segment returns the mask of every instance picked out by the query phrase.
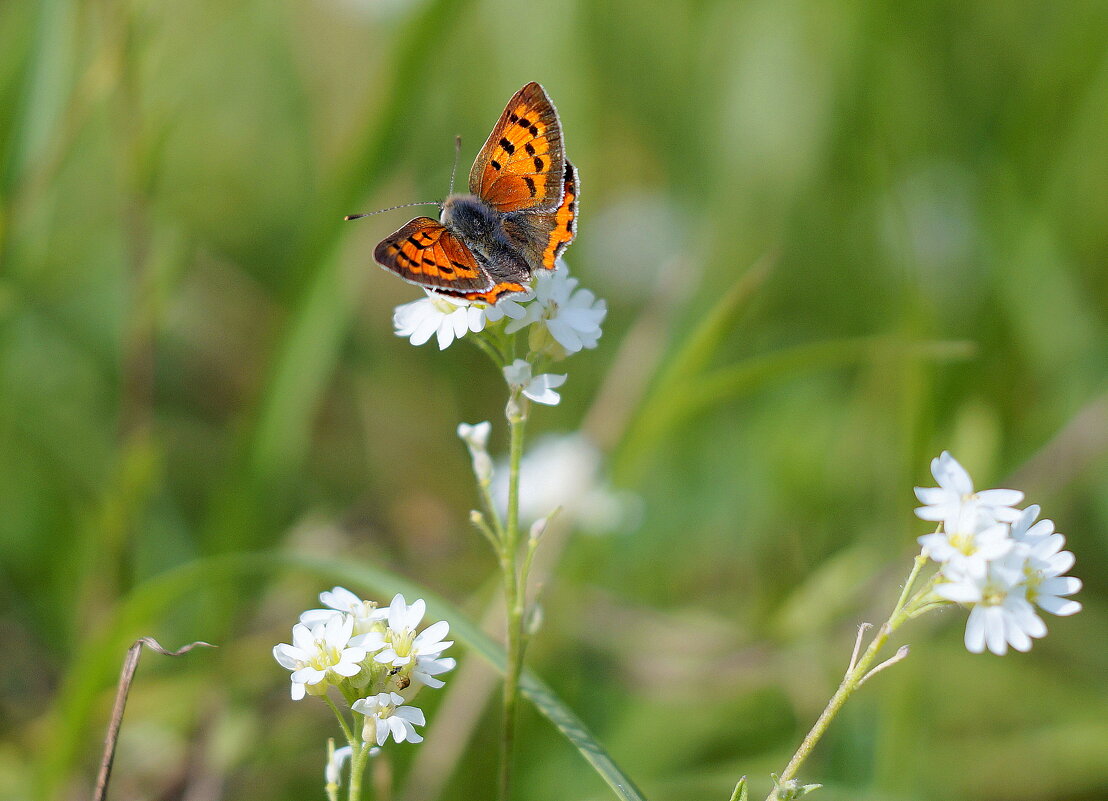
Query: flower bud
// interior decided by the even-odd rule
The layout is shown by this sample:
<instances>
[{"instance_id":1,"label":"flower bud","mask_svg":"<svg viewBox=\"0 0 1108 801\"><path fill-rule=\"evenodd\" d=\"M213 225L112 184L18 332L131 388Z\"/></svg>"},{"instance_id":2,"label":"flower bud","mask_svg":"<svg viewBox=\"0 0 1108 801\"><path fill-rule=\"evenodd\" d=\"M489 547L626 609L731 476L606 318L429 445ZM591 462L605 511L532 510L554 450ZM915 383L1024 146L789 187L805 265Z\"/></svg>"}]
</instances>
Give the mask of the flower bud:
<instances>
[{"instance_id":1,"label":"flower bud","mask_svg":"<svg viewBox=\"0 0 1108 801\"><path fill-rule=\"evenodd\" d=\"M491 430L491 422L485 421L480 423L472 425L464 423L459 424L457 431L459 437L466 443L467 447L473 451L486 451Z\"/></svg>"},{"instance_id":2,"label":"flower bud","mask_svg":"<svg viewBox=\"0 0 1108 801\"><path fill-rule=\"evenodd\" d=\"M543 607L537 602L530 606L525 622L525 629L529 637L538 633L544 621L544 616Z\"/></svg>"},{"instance_id":3,"label":"flower bud","mask_svg":"<svg viewBox=\"0 0 1108 801\"><path fill-rule=\"evenodd\" d=\"M472 464L474 473L477 479L481 484L486 485L491 482L493 473L493 460L486 451L473 452Z\"/></svg>"}]
</instances>

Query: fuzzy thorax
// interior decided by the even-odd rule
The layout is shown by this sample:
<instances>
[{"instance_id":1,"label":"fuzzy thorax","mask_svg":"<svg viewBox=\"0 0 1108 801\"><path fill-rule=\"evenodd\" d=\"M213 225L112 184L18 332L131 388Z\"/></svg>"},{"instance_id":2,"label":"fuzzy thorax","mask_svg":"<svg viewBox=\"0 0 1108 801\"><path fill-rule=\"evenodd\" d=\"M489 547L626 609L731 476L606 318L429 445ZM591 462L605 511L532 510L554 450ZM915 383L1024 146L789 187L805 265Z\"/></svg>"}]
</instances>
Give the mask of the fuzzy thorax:
<instances>
[{"instance_id":1,"label":"fuzzy thorax","mask_svg":"<svg viewBox=\"0 0 1108 801\"><path fill-rule=\"evenodd\" d=\"M464 241L480 246L494 242L508 244L502 224L502 215L478 197L470 194L456 194L448 197L443 204L441 219L442 223L460 235Z\"/></svg>"}]
</instances>

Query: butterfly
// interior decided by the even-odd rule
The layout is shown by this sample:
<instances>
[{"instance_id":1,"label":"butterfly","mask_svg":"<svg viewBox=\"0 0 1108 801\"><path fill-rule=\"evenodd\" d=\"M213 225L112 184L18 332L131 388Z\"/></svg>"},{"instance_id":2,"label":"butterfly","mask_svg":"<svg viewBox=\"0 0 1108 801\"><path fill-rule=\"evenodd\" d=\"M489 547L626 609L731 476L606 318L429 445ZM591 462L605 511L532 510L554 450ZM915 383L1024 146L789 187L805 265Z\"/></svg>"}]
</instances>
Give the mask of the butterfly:
<instances>
[{"instance_id":1,"label":"butterfly","mask_svg":"<svg viewBox=\"0 0 1108 801\"><path fill-rule=\"evenodd\" d=\"M579 189L578 174L565 155L561 125L555 108L542 85L532 81L519 90L510 100L474 162L469 175L469 194L450 194L441 205L441 220L418 216L380 242L374 250L375 261L407 281L445 295L492 304L504 296L528 291L528 282L540 270L554 270L557 259L575 238Z\"/></svg>"}]
</instances>

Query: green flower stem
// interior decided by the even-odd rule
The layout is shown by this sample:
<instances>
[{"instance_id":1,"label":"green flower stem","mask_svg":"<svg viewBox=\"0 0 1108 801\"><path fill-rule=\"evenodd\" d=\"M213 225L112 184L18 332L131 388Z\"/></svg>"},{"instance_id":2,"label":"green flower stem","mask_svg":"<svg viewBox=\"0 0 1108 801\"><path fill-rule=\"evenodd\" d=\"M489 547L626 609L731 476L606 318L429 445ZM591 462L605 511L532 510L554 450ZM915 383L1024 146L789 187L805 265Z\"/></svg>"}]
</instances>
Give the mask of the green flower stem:
<instances>
[{"instance_id":1,"label":"green flower stem","mask_svg":"<svg viewBox=\"0 0 1108 801\"><path fill-rule=\"evenodd\" d=\"M362 780L372 743L361 743L360 746L354 746L351 759L350 780L348 797L349 801L361 801Z\"/></svg>"},{"instance_id":2,"label":"green flower stem","mask_svg":"<svg viewBox=\"0 0 1108 801\"><path fill-rule=\"evenodd\" d=\"M348 745L354 750L358 749L360 741L356 739L346 719L329 695L325 694L322 697L334 713L340 725Z\"/></svg>"},{"instance_id":3,"label":"green flower stem","mask_svg":"<svg viewBox=\"0 0 1108 801\"><path fill-rule=\"evenodd\" d=\"M495 535L494 539L500 543L499 545L494 544L494 548L499 552L505 539L505 529L495 502L491 494L489 483L481 481L479 477L477 481L488 522L491 521L491 530ZM483 521L486 529L489 527L487 522Z\"/></svg>"},{"instance_id":4,"label":"green flower stem","mask_svg":"<svg viewBox=\"0 0 1108 801\"><path fill-rule=\"evenodd\" d=\"M509 400L507 416L510 432L508 503L500 561L503 574L506 611L506 635L508 656L503 689L503 710L500 775L500 801L508 801L510 794L518 692L524 649L523 615L525 588L521 582L517 563L519 547L519 483L528 401L517 393L513 393L513 397Z\"/></svg>"},{"instance_id":5,"label":"green flower stem","mask_svg":"<svg viewBox=\"0 0 1108 801\"><path fill-rule=\"evenodd\" d=\"M484 515L474 511L471 515L471 523L477 528L490 544L494 551L498 557L502 548L502 535L498 533L499 525L496 531L489 525Z\"/></svg>"},{"instance_id":6,"label":"green flower stem","mask_svg":"<svg viewBox=\"0 0 1108 801\"><path fill-rule=\"evenodd\" d=\"M928 558L922 553L915 557L914 564L892 613L886 622L881 625L869 645L853 667L849 670L836 691L786 767L781 773L773 791L768 795L766 801L780 801L779 789L794 778L841 708L864 680L890 636L899 626L912 617L916 607L929 596L934 579L909 601L911 590Z\"/></svg>"}]
</instances>

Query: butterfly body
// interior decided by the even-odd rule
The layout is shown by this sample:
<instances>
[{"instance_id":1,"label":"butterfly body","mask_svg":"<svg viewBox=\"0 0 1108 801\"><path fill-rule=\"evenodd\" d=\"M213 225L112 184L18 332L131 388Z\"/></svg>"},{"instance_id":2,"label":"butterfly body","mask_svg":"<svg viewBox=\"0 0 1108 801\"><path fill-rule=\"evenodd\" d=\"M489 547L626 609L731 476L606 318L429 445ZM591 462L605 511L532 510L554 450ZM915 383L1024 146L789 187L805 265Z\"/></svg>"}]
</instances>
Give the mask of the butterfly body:
<instances>
[{"instance_id":1,"label":"butterfly body","mask_svg":"<svg viewBox=\"0 0 1108 801\"><path fill-rule=\"evenodd\" d=\"M505 295L527 292L527 284L538 270L554 270L558 256L573 241L576 231L578 180L576 170L566 159L559 118L543 87L532 81L513 96L476 159L469 175L469 193L451 194L442 205L441 220L417 217L379 243L374 253L376 261L405 280L446 295L492 304Z\"/></svg>"},{"instance_id":2,"label":"butterfly body","mask_svg":"<svg viewBox=\"0 0 1108 801\"><path fill-rule=\"evenodd\" d=\"M505 216L473 194L450 195L444 203L440 220L447 229L462 240L473 254L478 263L495 282L528 281L532 274L532 267L505 230Z\"/></svg>"}]
</instances>

